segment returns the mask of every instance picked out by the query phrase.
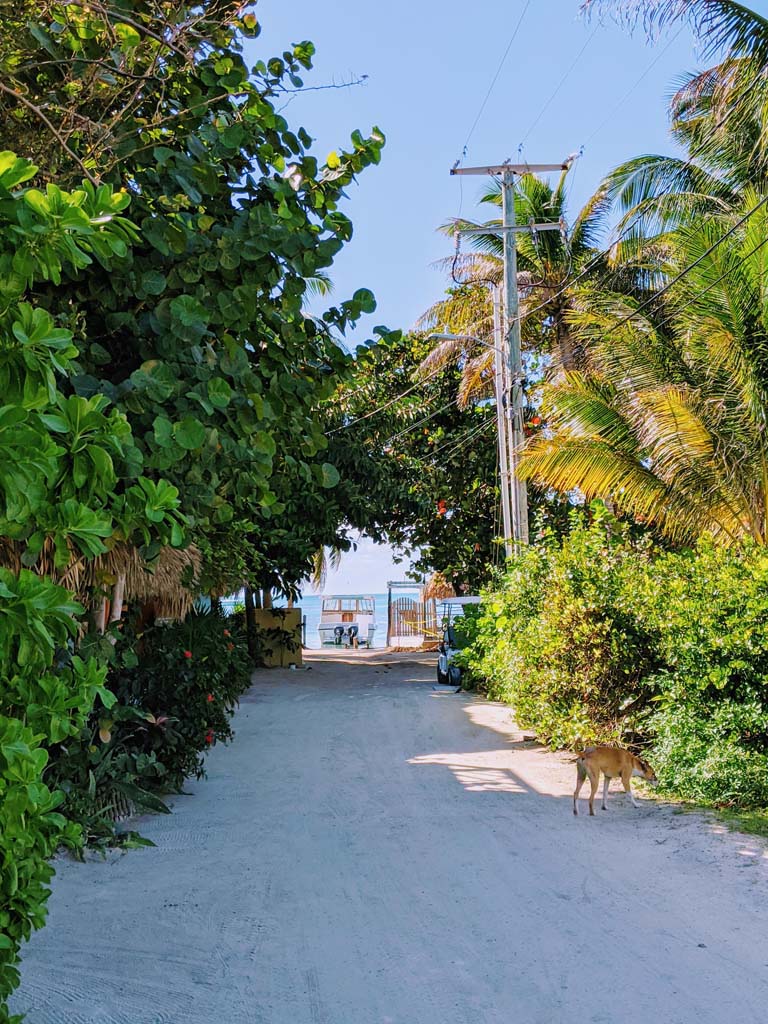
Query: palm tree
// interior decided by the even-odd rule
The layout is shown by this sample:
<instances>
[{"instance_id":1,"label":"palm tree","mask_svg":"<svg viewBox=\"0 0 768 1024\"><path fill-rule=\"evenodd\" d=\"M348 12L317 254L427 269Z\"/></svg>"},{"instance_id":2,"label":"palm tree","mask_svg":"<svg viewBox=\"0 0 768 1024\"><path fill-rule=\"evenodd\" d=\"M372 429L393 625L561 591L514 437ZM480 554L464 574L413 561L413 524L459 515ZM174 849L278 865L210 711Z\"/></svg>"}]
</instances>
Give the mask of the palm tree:
<instances>
[{"instance_id":1,"label":"palm tree","mask_svg":"<svg viewBox=\"0 0 768 1024\"><path fill-rule=\"evenodd\" d=\"M764 116L768 101L768 20L740 4L725 0L640 0L631 4L612 0L591 0L583 6L617 10L630 24L642 18L649 32L687 18L702 41L704 59L715 58L717 63L687 78L674 95L669 106L671 135L689 155L685 158L646 153L617 167L602 184L606 195L623 214L617 228L624 241L613 254L619 260L641 248L647 238L661 235L697 215L720 214L739 207L744 187L768 187L768 122Z\"/></svg>"},{"instance_id":2,"label":"palm tree","mask_svg":"<svg viewBox=\"0 0 768 1024\"><path fill-rule=\"evenodd\" d=\"M325 588L329 570L336 571L340 565L344 551L341 547L333 546L327 548L323 546L317 549L313 556L313 569L310 579L310 583L317 592Z\"/></svg>"},{"instance_id":3,"label":"palm tree","mask_svg":"<svg viewBox=\"0 0 768 1024\"><path fill-rule=\"evenodd\" d=\"M589 264L591 274L606 276L609 267L597 246L608 204L604 192L597 192L581 211L568 232L520 233L517 243L522 345L530 357L544 357L553 373L575 368L582 357L567 320L575 291L567 284ZM422 376L457 361L463 368L459 399L464 407L473 399L491 394L493 350L465 339L471 335L489 343L493 327L492 288L500 283L503 274L502 239L491 232L472 236L474 252L441 261L443 268L452 271L454 283L446 298L434 304L421 317L416 327L425 330L439 330L466 337L461 340L441 340L420 365ZM520 177L515 196L517 222L565 222L566 175L564 171L554 189L532 173ZM497 217L480 225L464 220L452 220L441 229L451 235L460 227L497 227L502 221ZM502 205L502 187L495 179L479 201L498 207Z\"/></svg>"},{"instance_id":4,"label":"palm tree","mask_svg":"<svg viewBox=\"0 0 768 1024\"><path fill-rule=\"evenodd\" d=\"M678 229L668 243L674 258L661 268L671 283L680 268L693 267L649 308L624 295L582 291L568 320L588 351L588 367L570 372L546 389L545 400L551 431L529 444L523 458L523 475L562 492L577 491L587 498L607 497L620 509L659 528L674 539L686 541L707 531L726 544L749 538L768 544L768 213L763 202L735 233L721 241L735 220L727 217L700 220ZM761 202L757 193L746 189L743 200L747 211Z\"/></svg>"}]
</instances>

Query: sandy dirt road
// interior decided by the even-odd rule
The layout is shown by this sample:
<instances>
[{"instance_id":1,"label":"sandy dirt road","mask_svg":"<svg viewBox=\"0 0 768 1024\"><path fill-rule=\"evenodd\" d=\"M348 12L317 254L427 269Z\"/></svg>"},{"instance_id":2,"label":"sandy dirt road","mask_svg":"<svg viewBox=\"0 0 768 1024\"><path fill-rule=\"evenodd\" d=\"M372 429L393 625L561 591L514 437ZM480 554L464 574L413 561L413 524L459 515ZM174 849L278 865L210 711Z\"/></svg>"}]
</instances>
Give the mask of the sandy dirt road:
<instances>
[{"instance_id":1,"label":"sandy dirt road","mask_svg":"<svg viewBox=\"0 0 768 1024\"><path fill-rule=\"evenodd\" d=\"M505 708L466 696L434 693L432 663L362 652L345 664L317 658L310 671L259 673L237 716L235 744L211 753L208 781L189 786L195 796L177 798L173 817L141 819L140 830L158 845L96 863L59 862L49 924L28 946L16 1009L28 1011L28 1024L629 1024L763 1024L768 1018L768 857L758 841L721 831L706 819L647 801L636 811L618 795L594 818L571 815L573 765L521 738Z\"/></svg>"}]
</instances>

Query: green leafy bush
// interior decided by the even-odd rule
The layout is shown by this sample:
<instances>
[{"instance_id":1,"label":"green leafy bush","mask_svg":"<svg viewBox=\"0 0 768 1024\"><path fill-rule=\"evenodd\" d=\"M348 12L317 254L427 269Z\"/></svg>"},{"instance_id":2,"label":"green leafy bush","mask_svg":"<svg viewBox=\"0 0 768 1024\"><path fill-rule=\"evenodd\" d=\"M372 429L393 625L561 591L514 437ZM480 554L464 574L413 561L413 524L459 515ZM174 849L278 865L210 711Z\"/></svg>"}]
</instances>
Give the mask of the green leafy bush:
<instances>
[{"instance_id":1,"label":"green leafy bush","mask_svg":"<svg viewBox=\"0 0 768 1024\"><path fill-rule=\"evenodd\" d=\"M473 672L486 680L489 697L513 702L520 725L534 728L554 747L617 739L655 694L649 678L659 666L654 636L633 613L634 578L648 558L644 549L635 545L602 508L597 508L590 526L583 525L579 514L574 512L571 532L559 543L552 535L521 553L503 578L500 590L488 596L480 619L478 639L467 657Z\"/></svg>"},{"instance_id":2,"label":"green leafy bush","mask_svg":"<svg viewBox=\"0 0 768 1024\"><path fill-rule=\"evenodd\" d=\"M464 658L492 698L512 702L520 725L533 728L553 747L574 747L590 742L620 742L644 746L659 778L662 791L722 806L754 807L768 804L768 554L761 548L718 548L704 542L693 552L671 553L634 539L599 506L591 510L591 522L576 514L570 534L559 543L548 537L520 554L484 602L476 637Z\"/></svg>"},{"instance_id":3,"label":"green leafy bush","mask_svg":"<svg viewBox=\"0 0 768 1024\"><path fill-rule=\"evenodd\" d=\"M728 806L765 806L768 802L768 553L758 547L721 549L702 542L695 552L664 555L654 561L636 594L638 615L651 625L659 639L659 655L666 667L654 679L660 694L646 728L653 741L654 766L664 788L690 798Z\"/></svg>"},{"instance_id":4,"label":"green leafy bush","mask_svg":"<svg viewBox=\"0 0 768 1024\"><path fill-rule=\"evenodd\" d=\"M75 615L81 610L66 591L24 569L18 576L0 568L0 1004L4 1002L18 984L18 952L21 942L44 923L47 885L54 871L48 862L58 845L77 846L80 842L80 830L58 812L64 794L49 787L45 775L48 759L47 747L79 734L98 695L107 707L115 700L103 686L105 671L91 659L69 658L63 667L58 656L76 630ZM0 1020L7 1019L7 1011L0 1005Z\"/></svg>"},{"instance_id":5,"label":"green leafy bush","mask_svg":"<svg viewBox=\"0 0 768 1024\"><path fill-rule=\"evenodd\" d=\"M121 214L131 201L127 193L89 184L68 193L49 181L44 192L24 185L38 173L34 165L8 151L0 153L0 502L0 546L3 563L21 571L0 570L0 1021L9 1019L5 1000L18 983L17 961L21 942L43 923L51 869L48 860L59 843L78 846L81 831L58 812L64 796L52 783L48 752L78 738L97 699L106 711L115 701L103 684L106 670L95 659L72 656L82 607L47 575L78 577L85 562L107 551L109 541L180 544L184 540L176 487L141 477L142 459L125 414L112 408L107 397L74 395L61 378L77 374L80 352L70 327L78 325L69 276L88 267L109 270L139 236L136 227ZM49 287L48 309L29 303L34 287Z\"/></svg>"},{"instance_id":6,"label":"green leafy bush","mask_svg":"<svg viewBox=\"0 0 768 1024\"><path fill-rule=\"evenodd\" d=\"M195 612L182 623L152 626L139 637L136 647L138 658L124 657L110 672L109 685L121 707L137 709L144 718L109 722L111 750L121 750L132 758L132 784L159 792L180 791L185 778L204 776L204 752L216 742L226 742L232 739L231 718L239 698L248 686L252 669L243 632L226 618L212 612ZM132 651L133 639L127 635L122 643Z\"/></svg>"}]
</instances>

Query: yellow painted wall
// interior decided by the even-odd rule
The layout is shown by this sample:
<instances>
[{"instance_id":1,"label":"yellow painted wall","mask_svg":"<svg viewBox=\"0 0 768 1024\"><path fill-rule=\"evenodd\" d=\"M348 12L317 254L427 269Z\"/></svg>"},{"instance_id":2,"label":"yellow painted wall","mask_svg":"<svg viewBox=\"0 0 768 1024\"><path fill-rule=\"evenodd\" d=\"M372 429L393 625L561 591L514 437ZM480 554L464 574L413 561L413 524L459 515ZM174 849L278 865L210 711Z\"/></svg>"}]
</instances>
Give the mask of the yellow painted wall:
<instances>
[{"instance_id":1,"label":"yellow painted wall","mask_svg":"<svg viewBox=\"0 0 768 1024\"><path fill-rule=\"evenodd\" d=\"M300 608L286 609L255 609L255 621L259 630L267 631L274 628L290 631L294 635L295 641L295 650L278 649L274 640L266 639L266 645L272 648L272 653L261 652L266 667L286 667L293 662L298 667L302 667L302 613Z\"/></svg>"}]
</instances>

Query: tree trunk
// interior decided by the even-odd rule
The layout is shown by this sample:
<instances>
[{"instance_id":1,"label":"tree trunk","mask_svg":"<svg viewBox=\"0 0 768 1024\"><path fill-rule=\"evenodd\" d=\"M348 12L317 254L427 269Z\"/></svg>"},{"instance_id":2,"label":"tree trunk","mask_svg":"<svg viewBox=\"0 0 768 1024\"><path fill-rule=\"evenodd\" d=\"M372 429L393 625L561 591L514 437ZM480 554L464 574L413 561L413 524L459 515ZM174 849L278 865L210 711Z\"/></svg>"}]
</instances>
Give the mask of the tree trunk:
<instances>
[{"instance_id":1,"label":"tree trunk","mask_svg":"<svg viewBox=\"0 0 768 1024\"><path fill-rule=\"evenodd\" d=\"M106 594L100 593L91 609L91 620L93 628L97 633L101 634L105 633L107 612L107 599Z\"/></svg>"},{"instance_id":2,"label":"tree trunk","mask_svg":"<svg viewBox=\"0 0 768 1024\"><path fill-rule=\"evenodd\" d=\"M109 619L110 623L118 621L122 618L126 577L124 573L120 573L114 585L112 595L111 609Z\"/></svg>"}]
</instances>

